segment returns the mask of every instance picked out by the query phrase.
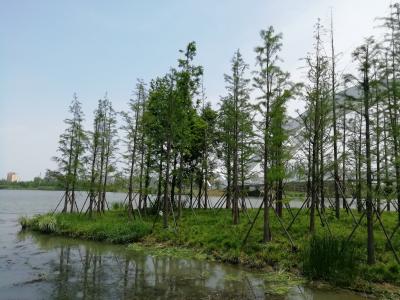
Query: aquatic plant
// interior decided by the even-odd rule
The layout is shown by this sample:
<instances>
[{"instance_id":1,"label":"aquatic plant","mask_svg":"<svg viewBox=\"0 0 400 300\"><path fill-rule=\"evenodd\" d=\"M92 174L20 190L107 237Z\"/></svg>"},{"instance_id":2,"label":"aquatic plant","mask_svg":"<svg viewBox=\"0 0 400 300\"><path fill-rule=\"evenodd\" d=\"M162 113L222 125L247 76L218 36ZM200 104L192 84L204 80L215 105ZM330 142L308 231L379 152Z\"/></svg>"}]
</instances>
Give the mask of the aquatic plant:
<instances>
[{"instance_id":1,"label":"aquatic plant","mask_svg":"<svg viewBox=\"0 0 400 300\"><path fill-rule=\"evenodd\" d=\"M320 279L336 283L336 284L340 285L352 283L356 277L358 270L357 266L358 259L359 261L354 243L347 242L346 240L326 235L321 236L315 235L310 238L308 246L304 249L303 258L303 271L305 275L311 279Z\"/></svg>"}]
</instances>

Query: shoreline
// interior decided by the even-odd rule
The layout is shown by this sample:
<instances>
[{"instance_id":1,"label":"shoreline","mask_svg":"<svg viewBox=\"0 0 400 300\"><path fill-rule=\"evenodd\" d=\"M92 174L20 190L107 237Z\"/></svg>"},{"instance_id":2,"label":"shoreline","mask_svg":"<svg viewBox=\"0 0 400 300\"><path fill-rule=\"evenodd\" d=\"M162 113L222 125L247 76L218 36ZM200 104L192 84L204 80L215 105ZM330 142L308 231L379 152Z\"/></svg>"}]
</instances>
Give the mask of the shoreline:
<instances>
[{"instance_id":1,"label":"shoreline","mask_svg":"<svg viewBox=\"0 0 400 300\"><path fill-rule=\"evenodd\" d=\"M340 285L324 280L313 280L303 275L298 261L301 254L285 253L285 243L277 239L272 243L260 251L248 249L238 249L234 236L232 236L233 244L213 243L214 234L200 231L195 223L190 230L196 232L195 236L188 234L181 227L178 235L171 227L163 230L159 221L151 232L151 222L142 220L128 221L122 219L121 223L111 222L126 215L126 211L118 210L111 210L102 215L94 216L91 220L86 216L72 214L38 215L31 218L22 218L19 224L25 229L47 234L72 238L80 240L89 240L124 245L129 251L142 251L155 255L166 255L190 259L199 259L213 261L220 263L237 265L256 272L261 272L277 274L283 274L289 279L288 286L292 281L316 287L325 287L350 291L365 296L384 297L388 299L398 299L400 295L400 287L390 282L369 282L361 278L348 285ZM210 235L210 242L206 243L207 239L201 235ZM230 233L228 229L232 227L229 223L225 229ZM198 235L200 236L198 241L193 238ZM190 215L186 218L193 221ZM262 255L267 253L267 258Z\"/></svg>"}]
</instances>

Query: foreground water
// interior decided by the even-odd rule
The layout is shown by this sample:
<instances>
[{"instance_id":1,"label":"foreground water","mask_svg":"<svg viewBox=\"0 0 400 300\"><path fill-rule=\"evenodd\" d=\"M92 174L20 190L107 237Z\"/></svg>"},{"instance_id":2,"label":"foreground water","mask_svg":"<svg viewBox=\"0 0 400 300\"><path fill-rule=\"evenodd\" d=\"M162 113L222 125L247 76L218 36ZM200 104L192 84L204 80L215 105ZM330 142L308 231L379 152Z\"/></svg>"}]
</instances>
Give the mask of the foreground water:
<instances>
[{"instance_id":1,"label":"foreground water","mask_svg":"<svg viewBox=\"0 0 400 300\"><path fill-rule=\"evenodd\" d=\"M292 286L284 296L271 295L278 290L285 290L286 286L282 281L270 276L234 266L199 260L183 259L165 256L152 256L142 252L128 251L125 246L111 245L103 243L83 241L23 232L19 232L18 217L51 211L56 206L61 195L61 192L33 191L18 191L0 190L0 299L292 299L315 299L328 300L332 299L351 300L364 299L360 296L345 292L312 289L302 286ZM109 202L124 201L125 194L109 193ZM80 194L78 201L81 205L84 201L85 195Z\"/></svg>"}]
</instances>

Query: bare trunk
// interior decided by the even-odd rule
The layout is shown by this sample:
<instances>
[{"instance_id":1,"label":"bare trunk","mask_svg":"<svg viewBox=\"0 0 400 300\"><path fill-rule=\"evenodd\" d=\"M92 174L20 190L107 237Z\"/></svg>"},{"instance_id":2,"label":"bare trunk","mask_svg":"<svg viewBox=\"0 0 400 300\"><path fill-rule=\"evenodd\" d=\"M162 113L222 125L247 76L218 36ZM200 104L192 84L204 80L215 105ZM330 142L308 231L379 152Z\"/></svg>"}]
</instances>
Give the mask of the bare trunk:
<instances>
[{"instance_id":1,"label":"bare trunk","mask_svg":"<svg viewBox=\"0 0 400 300\"><path fill-rule=\"evenodd\" d=\"M369 111L370 103L369 105L370 100L368 70L367 68L364 74L363 89L364 87L364 103L365 125L365 132L366 154L366 162L367 168L366 172L367 180L366 210L367 218L367 226L368 238L367 244L368 264L373 264L375 263L373 223L373 214L372 191L372 181L371 158L371 151L370 128L370 116ZM367 58L366 65L368 65L368 48L367 51Z\"/></svg>"},{"instance_id":2,"label":"bare trunk","mask_svg":"<svg viewBox=\"0 0 400 300\"><path fill-rule=\"evenodd\" d=\"M169 182L170 162L171 142L169 136L167 140L166 159L166 166L165 177L164 186L163 207L163 224L164 228L168 228L168 221L169 201Z\"/></svg>"}]
</instances>

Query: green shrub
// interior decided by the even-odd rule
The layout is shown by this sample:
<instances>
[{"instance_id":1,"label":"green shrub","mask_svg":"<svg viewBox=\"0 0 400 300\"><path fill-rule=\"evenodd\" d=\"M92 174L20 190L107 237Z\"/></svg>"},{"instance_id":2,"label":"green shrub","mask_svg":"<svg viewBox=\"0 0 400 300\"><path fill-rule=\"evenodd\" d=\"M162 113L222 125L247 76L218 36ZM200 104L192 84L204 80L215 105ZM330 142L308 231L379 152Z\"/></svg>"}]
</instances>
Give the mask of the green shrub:
<instances>
[{"instance_id":1,"label":"green shrub","mask_svg":"<svg viewBox=\"0 0 400 300\"><path fill-rule=\"evenodd\" d=\"M305 248L303 254L303 271L305 275L311 279L320 279L329 281L341 285L351 284L356 278L358 271L357 264L358 256L352 243L348 243L343 239L326 235L324 236L314 236L309 240L309 244Z\"/></svg>"}]
</instances>

